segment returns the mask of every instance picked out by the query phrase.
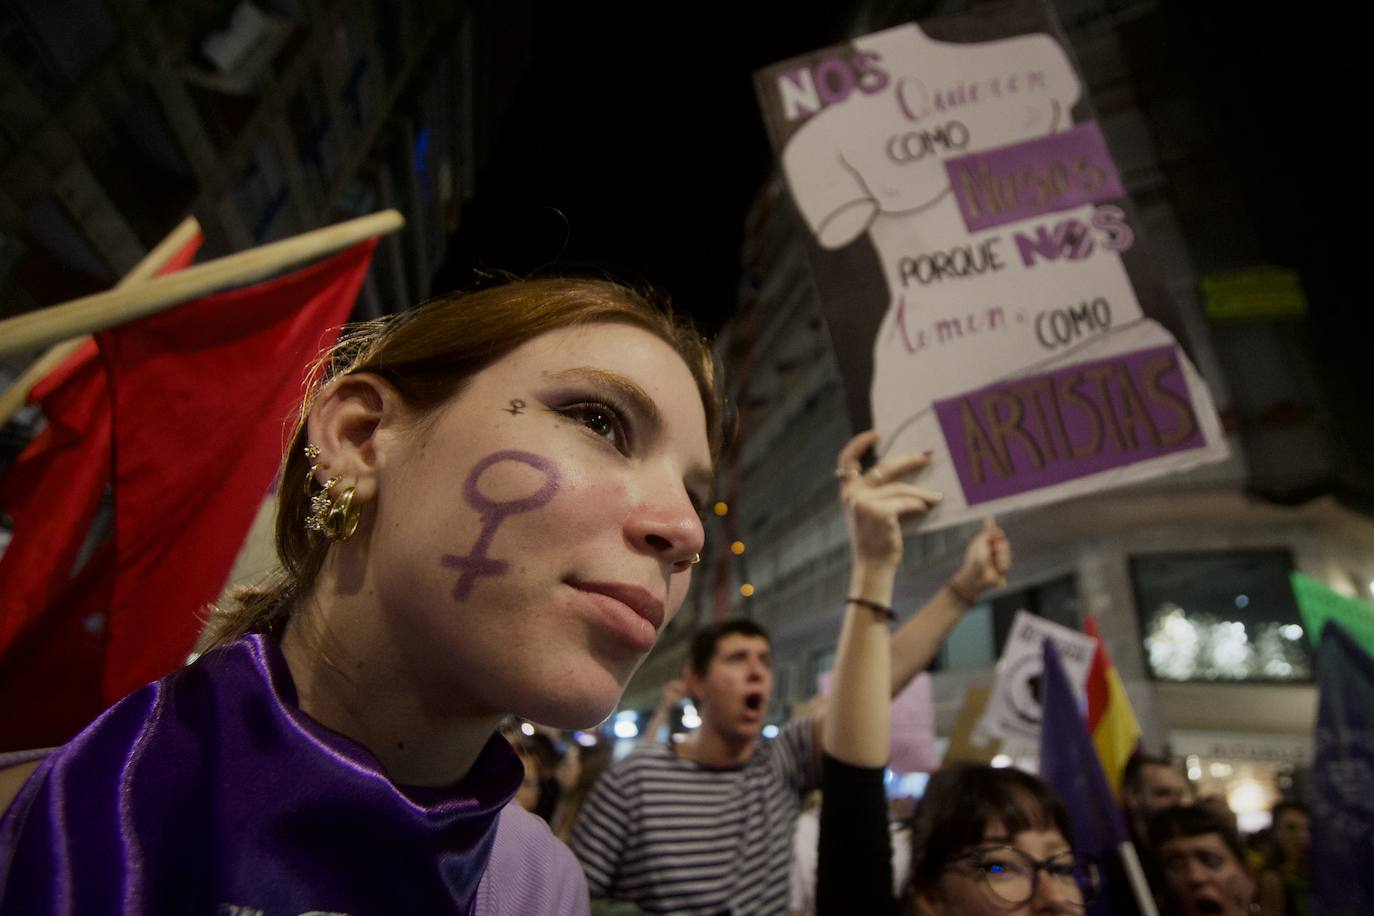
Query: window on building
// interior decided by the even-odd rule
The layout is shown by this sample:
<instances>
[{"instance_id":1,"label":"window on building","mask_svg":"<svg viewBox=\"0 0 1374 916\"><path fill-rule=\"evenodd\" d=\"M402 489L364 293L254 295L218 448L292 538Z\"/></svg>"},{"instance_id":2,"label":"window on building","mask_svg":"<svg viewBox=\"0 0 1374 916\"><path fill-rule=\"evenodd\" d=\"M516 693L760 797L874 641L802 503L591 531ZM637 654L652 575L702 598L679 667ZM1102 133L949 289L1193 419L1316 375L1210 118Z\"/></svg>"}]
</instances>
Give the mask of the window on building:
<instances>
[{"instance_id":1,"label":"window on building","mask_svg":"<svg viewBox=\"0 0 1374 916\"><path fill-rule=\"evenodd\" d=\"M1171 681L1304 681L1313 679L1312 655L1288 578L1294 564L1288 550L1249 550L1220 552L1154 554L1131 558L1131 569L1147 661L1154 678Z\"/></svg>"},{"instance_id":2,"label":"window on building","mask_svg":"<svg viewBox=\"0 0 1374 916\"><path fill-rule=\"evenodd\" d=\"M1016 613L1022 609L1075 630L1081 630L1081 616L1075 575L1069 575L998 596L990 601L980 602L969 609L947 638L932 670L958 670L988 667L995 663L1005 643Z\"/></svg>"}]
</instances>

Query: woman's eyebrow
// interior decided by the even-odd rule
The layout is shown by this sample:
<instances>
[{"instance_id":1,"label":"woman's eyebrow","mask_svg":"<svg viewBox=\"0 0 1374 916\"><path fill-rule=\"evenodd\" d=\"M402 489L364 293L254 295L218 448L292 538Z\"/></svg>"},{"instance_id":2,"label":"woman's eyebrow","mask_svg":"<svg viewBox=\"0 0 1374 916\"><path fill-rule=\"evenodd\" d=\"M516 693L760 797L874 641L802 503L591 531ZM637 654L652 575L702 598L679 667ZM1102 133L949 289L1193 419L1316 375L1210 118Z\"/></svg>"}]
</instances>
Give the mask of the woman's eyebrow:
<instances>
[{"instance_id":1,"label":"woman's eyebrow","mask_svg":"<svg viewBox=\"0 0 1374 916\"><path fill-rule=\"evenodd\" d=\"M610 371L588 367L581 367L551 373L547 376L552 380L561 381L579 380L614 389L641 417L642 422L649 428L645 432L656 433L662 428L662 417L652 397L639 386L626 377Z\"/></svg>"}]
</instances>

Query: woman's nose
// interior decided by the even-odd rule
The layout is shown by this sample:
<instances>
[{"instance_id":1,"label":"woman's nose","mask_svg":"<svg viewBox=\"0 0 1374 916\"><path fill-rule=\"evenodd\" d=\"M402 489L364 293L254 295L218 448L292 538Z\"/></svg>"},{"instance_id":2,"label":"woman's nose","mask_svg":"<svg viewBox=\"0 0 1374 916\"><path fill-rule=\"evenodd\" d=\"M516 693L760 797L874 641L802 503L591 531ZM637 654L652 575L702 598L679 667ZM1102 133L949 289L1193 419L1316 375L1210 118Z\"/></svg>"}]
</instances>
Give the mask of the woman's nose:
<instances>
[{"instance_id":1,"label":"woman's nose","mask_svg":"<svg viewBox=\"0 0 1374 916\"><path fill-rule=\"evenodd\" d=\"M1074 904L1081 904L1082 897L1076 886L1069 885L1062 881L1053 879L1047 874L1042 873L1037 883L1035 895L1035 913L1062 913L1075 912Z\"/></svg>"},{"instance_id":2,"label":"woman's nose","mask_svg":"<svg viewBox=\"0 0 1374 916\"><path fill-rule=\"evenodd\" d=\"M671 564L690 564L704 546L704 526L695 506L679 484L677 493L657 500L650 499L633 511L627 522L627 536L636 548Z\"/></svg>"}]
</instances>

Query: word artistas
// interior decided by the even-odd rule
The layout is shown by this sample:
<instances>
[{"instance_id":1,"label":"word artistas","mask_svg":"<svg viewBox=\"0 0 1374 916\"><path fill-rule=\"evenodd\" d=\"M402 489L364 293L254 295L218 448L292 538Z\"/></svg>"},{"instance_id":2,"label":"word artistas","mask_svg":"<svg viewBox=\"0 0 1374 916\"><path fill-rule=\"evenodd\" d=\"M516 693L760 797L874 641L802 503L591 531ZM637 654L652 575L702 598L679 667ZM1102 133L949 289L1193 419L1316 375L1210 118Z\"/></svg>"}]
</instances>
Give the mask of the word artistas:
<instances>
[{"instance_id":1,"label":"word artistas","mask_svg":"<svg viewBox=\"0 0 1374 916\"><path fill-rule=\"evenodd\" d=\"M935 402L936 412L970 504L1042 487L1202 444L1201 432L1187 389L1176 348L1171 346L1123 354L1109 359L1073 365Z\"/></svg>"}]
</instances>

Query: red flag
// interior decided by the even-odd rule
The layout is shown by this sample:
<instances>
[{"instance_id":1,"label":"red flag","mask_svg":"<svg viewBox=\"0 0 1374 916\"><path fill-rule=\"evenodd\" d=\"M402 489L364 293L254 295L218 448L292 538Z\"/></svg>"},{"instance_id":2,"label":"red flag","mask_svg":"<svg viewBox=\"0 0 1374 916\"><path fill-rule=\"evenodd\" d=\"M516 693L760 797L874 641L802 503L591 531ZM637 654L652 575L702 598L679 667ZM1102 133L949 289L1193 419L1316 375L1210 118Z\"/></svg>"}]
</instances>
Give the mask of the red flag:
<instances>
[{"instance_id":1,"label":"red flag","mask_svg":"<svg viewBox=\"0 0 1374 916\"><path fill-rule=\"evenodd\" d=\"M0 482L0 504L11 517L15 537L0 558L0 660L24 630L48 610L64 602L76 571L74 567L109 483L111 419L106 381L95 342L89 339L29 391L27 402L40 405L49 424L20 455ZM158 275L170 274L190 263L204 240L198 233L160 267Z\"/></svg>"},{"instance_id":2,"label":"red flag","mask_svg":"<svg viewBox=\"0 0 1374 916\"><path fill-rule=\"evenodd\" d=\"M114 412L115 573L103 683L106 703L182 665L200 628L202 607L217 597L280 462L284 424L300 399L303 370L323 347L332 345L358 294L376 244L372 239L297 273L265 283L211 296L97 335L109 374Z\"/></svg>"},{"instance_id":3,"label":"red flag","mask_svg":"<svg viewBox=\"0 0 1374 916\"><path fill-rule=\"evenodd\" d=\"M90 537L111 477L111 410L106 378L95 341L87 340L29 391L27 402L41 406L48 423L0 480L0 504L12 517L14 537L0 558L0 695L12 700L0 706L0 750L56 745L67 741L103 707L100 690L113 552L108 536L77 569L81 549ZM192 260L204 240L198 233L160 267L159 276L179 270Z\"/></svg>"},{"instance_id":4,"label":"red flag","mask_svg":"<svg viewBox=\"0 0 1374 916\"><path fill-rule=\"evenodd\" d=\"M110 411L104 376L94 342L87 342L31 390L29 402L41 404L49 424L25 449L0 482L0 502L13 520L14 538L0 558L0 658L4 656L26 628L60 602L68 589L80 549L95 517L109 479Z\"/></svg>"}]
</instances>

